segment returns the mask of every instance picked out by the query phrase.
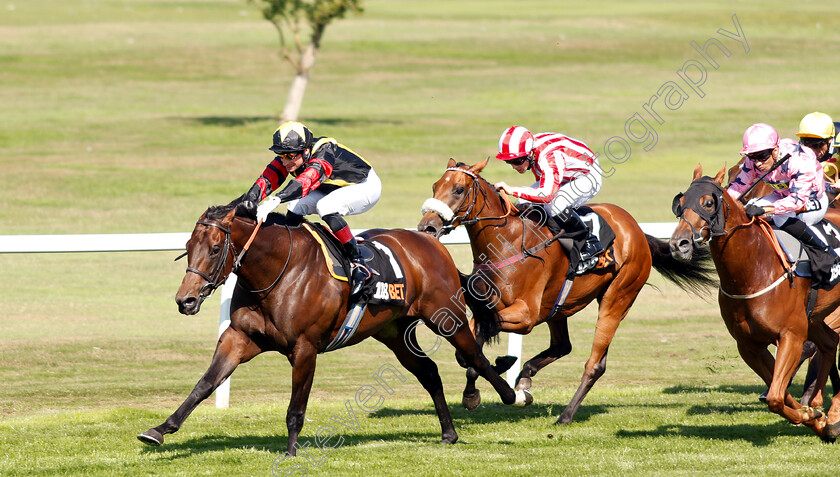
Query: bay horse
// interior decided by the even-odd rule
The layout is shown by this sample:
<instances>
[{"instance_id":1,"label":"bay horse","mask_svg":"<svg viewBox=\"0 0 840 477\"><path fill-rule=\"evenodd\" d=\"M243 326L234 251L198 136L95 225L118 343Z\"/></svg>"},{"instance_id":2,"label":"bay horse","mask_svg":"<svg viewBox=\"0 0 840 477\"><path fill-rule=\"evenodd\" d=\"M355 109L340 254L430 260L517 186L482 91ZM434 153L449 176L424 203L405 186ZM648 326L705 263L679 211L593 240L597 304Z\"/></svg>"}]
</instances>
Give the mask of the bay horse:
<instances>
[{"instance_id":1,"label":"bay horse","mask_svg":"<svg viewBox=\"0 0 840 477\"><path fill-rule=\"evenodd\" d=\"M599 305L598 319L591 351L578 389L556 423L563 424L571 422L582 401L593 385L605 371L607 352L619 324L626 315L649 276L652 266L685 290L701 291L704 286L712 284L710 264L699 259L692 263L679 262L671 257L667 243L645 234L634 219L624 210L612 204L592 204L591 208L605 218L615 233L614 265L576 277L560 310L554 308L566 281L569 259L558 242L546 244L546 238L553 237L548 228L527 218L479 175L490 158L471 166L450 159L444 174L433 186L433 201L446 210L425 212L417 229L438 237L459 225L464 225L469 235L476 269L473 274L461 281L469 293L483 287L468 286L480 281L487 284L485 290L466 294L475 318L473 324L476 328L497 324L497 329L479 336L498 334L498 330L526 335L538 324L547 322L551 337L549 347L526 362L517 378L516 390L531 389L531 379L540 369L571 352L567 319L597 298ZM480 395L475 386L476 373L468 369L463 405L471 410L480 404ZM487 264L488 257L495 257L497 264ZM489 313L495 320L481 318Z\"/></svg>"},{"instance_id":2,"label":"bay horse","mask_svg":"<svg viewBox=\"0 0 840 477\"><path fill-rule=\"evenodd\" d=\"M770 410L784 417L793 424L804 424L826 441L834 441L840 434L840 394L834 395L827 417L818 409L797 402L786 390L797 367L805 339L816 344L819 367L815 383L816 389L823 389L838 346L840 327L840 288L819 291L812 313L808 316L806 309L811 279L790 275L776 249L766 220L748 218L742 205L722 189L725 167L713 178L702 176L702 168L699 164L694 172L693 180L686 193L675 196L673 208L680 221L669 242L674 257L689 260L702 244L707 242L720 279L718 299L722 317L731 336L736 340L739 353L748 366L769 386L766 402ZM840 224L840 210L830 208L825 216L835 224ZM771 343L777 347L775 359L767 348Z\"/></svg>"},{"instance_id":3,"label":"bay horse","mask_svg":"<svg viewBox=\"0 0 840 477\"><path fill-rule=\"evenodd\" d=\"M179 311L187 316L198 313L203 300L234 271L239 278L231 300L230 325L219 338L211 364L182 405L160 425L137 435L141 441L150 445L162 445L164 435L176 432L199 403L208 397L241 364L266 351L277 351L286 356L292 367L292 390L286 418L288 434L287 451L290 456L295 454L316 367L316 358L343 329L343 321L349 310L347 283L333 278L327 268L321 245L304 227L285 225L283 215L271 214L268 219L278 223L260 227L249 212L235 201L225 206L211 207L199 218L187 244L188 268L175 297ZM414 329L418 319L440 336L444 337L492 384L505 404L528 403L530 396L514 391L484 357L469 328L457 269L447 249L435 239L419 232L398 229L368 231L369 240L379 242L391 249L402 266L405 277L404 306L370 305L366 309L356 332L347 342L348 347L371 336L386 345L396 356L401 364L416 377L431 396L442 430L442 443L455 443L458 438L445 399L438 368L417 343Z\"/></svg>"}]
</instances>

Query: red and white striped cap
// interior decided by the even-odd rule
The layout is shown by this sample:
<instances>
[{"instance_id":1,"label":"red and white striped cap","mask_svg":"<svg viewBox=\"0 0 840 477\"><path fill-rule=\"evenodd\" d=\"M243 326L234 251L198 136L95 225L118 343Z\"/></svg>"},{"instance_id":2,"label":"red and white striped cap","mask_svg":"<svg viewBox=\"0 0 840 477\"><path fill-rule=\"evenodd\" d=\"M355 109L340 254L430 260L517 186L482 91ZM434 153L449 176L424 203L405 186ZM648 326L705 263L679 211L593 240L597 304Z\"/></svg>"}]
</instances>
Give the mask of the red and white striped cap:
<instances>
[{"instance_id":1,"label":"red and white striped cap","mask_svg":"<svg viewBox=\"0 0 840 477\"><path fill-rule=\"evenodd\" d=\"M499 152L496 156L497 159L506 161L511 160L528 155L532 151L534 143L534 138L532 134L528 129L518 126L511 126L503 132L499 140Z\"/></svg>"}]
</instances>

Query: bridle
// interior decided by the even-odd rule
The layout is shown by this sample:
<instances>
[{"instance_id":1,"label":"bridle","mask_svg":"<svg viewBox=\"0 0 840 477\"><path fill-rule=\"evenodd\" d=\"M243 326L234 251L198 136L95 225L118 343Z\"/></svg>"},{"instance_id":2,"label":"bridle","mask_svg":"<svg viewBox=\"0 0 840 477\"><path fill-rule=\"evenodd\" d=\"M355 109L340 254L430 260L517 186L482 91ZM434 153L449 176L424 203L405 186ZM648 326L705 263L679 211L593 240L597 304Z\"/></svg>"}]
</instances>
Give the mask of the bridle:
<instances>
[{"instance_id":1,"label":"bridle","mask_svg":"<svg viewBox=\"0 0 840 477\"><path fill-rule=\"evenodd\" d=\"M199 291L199 298L203 300L210 296L220 286L225 283L230 274L235 273L241 268L242 261L261 225L261 221L257 223L249 239L241 251L237 254L231 238L231 229L218 223L199 220L195 224L218 228L226 235L222 255L215 268L210 274L206 273L193 267L187 267L186 272L191 272L197 274L207 282ZM267 287L257 290L246 289L238 280L236 285L249 292L258 294L272 290L277 285L287 269L293 254L294 242L290 226L284 225L289 235L289 252L283 268L273 282ZM230 252L236 256L230 270L226 274L224 270ZM176 261L188 253L186 252L175 259Z\"/></svg>"},{"instance_id":2,"label":"bridle","mask_svg":"<svg viewBox=\"0 0 840 477\"><path fill-rule=\"evenodd\" d=\"M224 269L228 258L228 253L231 252L236 256L236 251L232 243L231 236L231 230L217 223L202 221L196 221L196 225L201 225L218 228L226 235L221 258L218 262L214 270L208 274L193 267L187 267L186 272L191 272L196 274L203 278L207 283L203 285L199 292L199 298L203 300L210 296L215 290L225 282L230 273L235 273L235 269L239 268L240 262L242 255L238 257L228 273L224 273ZM182 255L175 260L184 256ZM243 255L245 251L243 248Z\"/></svg>"},{"instance_id":3,"label":"bridle","mask_svg":"<svg viewBox=\"0 0 840 477\"><path fill-rule=\"evenodd\" d=\"M680 193L675 196L672 203L672 211L679 220L685 222L691 230L694 247L700 247L713 238L726 235L735 228L741 227L748 224L741 224L729 229L724 229L730 212L730 206L723 198L724 189L711 178L703 176L694 181L689 187L685 193ZM697 230L684 216L686 210L693 210L706 224ZM700 206L700 198L710 194L715 200L715 209L710 212ZM702 236L703 230L709 230L708 239ZM685 206L679 202L685 197ZM721 205L726 205L725 210Z\"/></svg>"},{"instance_id":4,"label":"bridle","mask_svg":"<svg viewBox=\"0 0 840 477\"><path fill-rule=\"evenodd\" d=\"M446 168L446 172L455 171L463 173L471 177L473 180L461 201L453 210L453 216L447 219L441 215L438 211L434 210L440 217L443 223L442 230L447 232L455 228L454 223L459 221L461 225L470 226L485 220L497 220L506 218L511 215L514 208L510 202L504 195L500 195L500 200L505 202L506 212L503 216L479 217L487 203L488 197L488 193L480 187L478 175L471 171L457 167ZM476 207L479 191L484 199L483 203L479 211L473 212ZM456 211L462 210L470 196L472 199L464 212L459 215L455 215Z\"/></svg>"}]
</instances>

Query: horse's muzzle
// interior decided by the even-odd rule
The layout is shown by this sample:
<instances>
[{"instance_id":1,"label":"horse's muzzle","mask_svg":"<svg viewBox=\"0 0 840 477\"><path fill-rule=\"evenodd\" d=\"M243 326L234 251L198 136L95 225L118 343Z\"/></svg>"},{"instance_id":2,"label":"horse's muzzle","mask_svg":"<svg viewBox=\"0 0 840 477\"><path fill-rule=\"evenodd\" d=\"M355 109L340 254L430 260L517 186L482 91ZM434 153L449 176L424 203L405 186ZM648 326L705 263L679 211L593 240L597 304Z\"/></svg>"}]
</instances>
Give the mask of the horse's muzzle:
<instances>
[{"instance_id":1,"label":"horse's muzzle","mask_svg":"<svg viewBox=\"0 0 840 477\"><path fill-rule=\"evenodd\" d=\"M194 315L198 313L201 305L204 300L204 297L199 295L200 296L186 296L184 297L176 296L176 301L180 313L186 315Z\"/></svg>"},{"instance_id":2,"label":"horse's muzzle","mask_svg":"<svg viewBox=\"0 0 840 477\"><path fill-rule=\"evenodd\" d=\"M443 222L440 216L433 212L426 212L417 227L418 231L426 233L438 238L442 235L443 229Z\"/></svg>"},{"instance_id":3,"label":"horse's muzzle","mask_svg":"<svg viewBox=\"0 0 840 477\"><path fill-rule=\"evenodd\" d=\"M690 239L683 237L672 237L669 241L670 250L673 257L676 259L684 261L691 261L693 253L693 243Z\"/></svg>"}]
</instances>

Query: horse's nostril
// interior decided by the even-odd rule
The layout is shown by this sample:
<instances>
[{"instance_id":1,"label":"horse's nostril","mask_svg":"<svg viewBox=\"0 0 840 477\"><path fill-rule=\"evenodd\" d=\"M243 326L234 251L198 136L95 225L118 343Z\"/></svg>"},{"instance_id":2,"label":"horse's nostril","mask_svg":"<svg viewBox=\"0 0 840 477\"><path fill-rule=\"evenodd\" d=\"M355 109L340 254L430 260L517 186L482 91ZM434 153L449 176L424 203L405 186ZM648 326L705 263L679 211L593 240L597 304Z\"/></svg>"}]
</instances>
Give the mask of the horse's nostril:
<instances>
[{"instance_id":1,"label":"horse's nostril","mask_svg":"<svg viewBox=\"0 0 840 477\"><path fill-rule=\"evenodd\" d=\"M188 297L188 298L177 300L176 301L180 308L185 309L189 309L195 306L198 300L194 297Z\"/></svg>"},{"instance_id":2,"label":"horse's nostril","mask_svg":"<svg viewBox=\"0 0 840 477\"><path fill-rule=\"evenodd\" d=\"M423 232L430 234L435 234L437 231L435 227L433 226L425 226L427 227L423 228Z\"/></svg>"}]
</instances>

